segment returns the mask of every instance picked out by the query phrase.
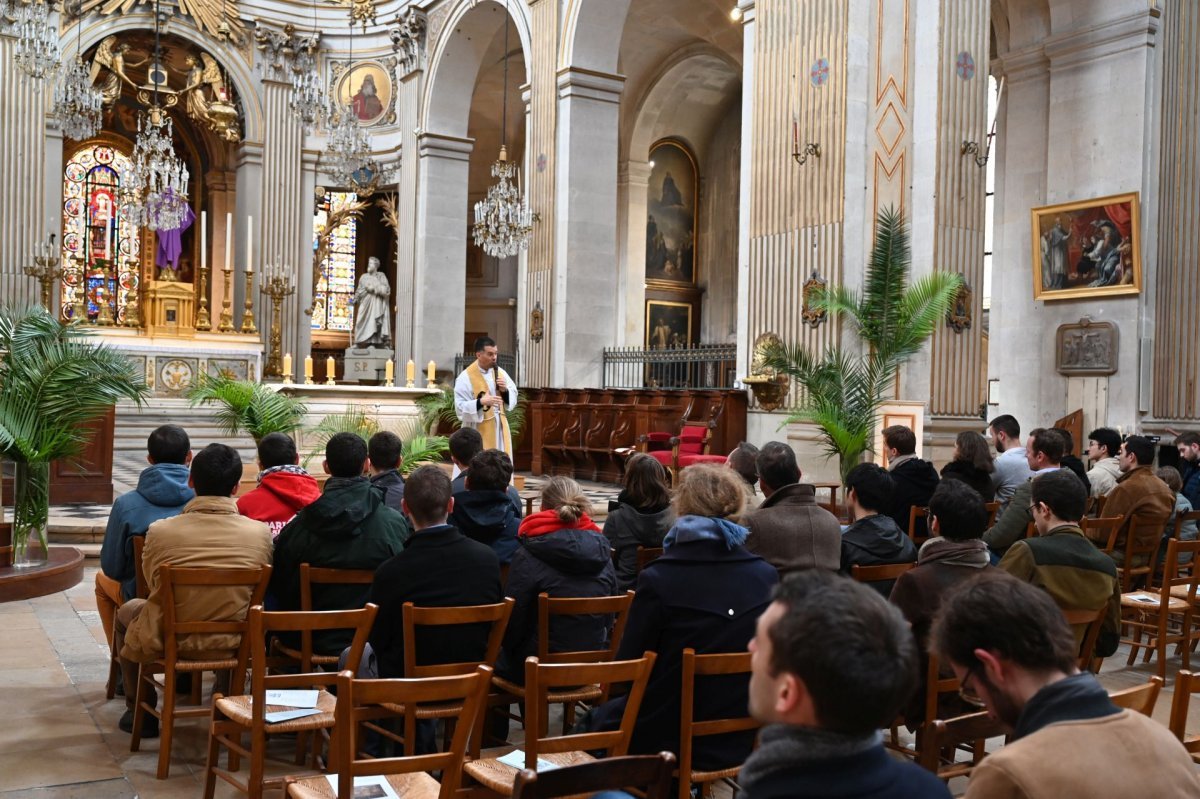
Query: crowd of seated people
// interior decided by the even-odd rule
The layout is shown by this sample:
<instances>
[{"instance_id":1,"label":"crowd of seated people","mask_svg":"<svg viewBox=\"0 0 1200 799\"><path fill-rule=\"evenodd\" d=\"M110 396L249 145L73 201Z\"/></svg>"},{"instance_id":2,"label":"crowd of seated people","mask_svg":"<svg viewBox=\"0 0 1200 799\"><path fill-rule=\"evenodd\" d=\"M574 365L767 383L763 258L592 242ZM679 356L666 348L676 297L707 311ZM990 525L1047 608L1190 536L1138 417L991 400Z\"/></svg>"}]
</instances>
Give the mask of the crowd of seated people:
<instances>
[{"instance_id":1,"label":"crowd of seated people","mask_svg":"<svg viewBox=\"0 0 1200 799\"><path fill-rule=\"evenodd\" d=\"M311 591L309 610L326 611L377 607L361 662L347 662L349 632L322 631L311 647L366 680L408 677L408 659L422 666L486 662L489 624L419 627L407 660L403 608L460 608L512 602L494 667L497 678L520 687L541 642L550 653L615 649L618 662L656 653L643 696L614 689L574 721L576 732L615 730L636 701L629 754L681 751L685 649L699 656L750 652L749 668L696 682L694 718L752 717L758 726L696 740L693 771L740 769L736 782L751 797L936 797L950 794L938 776L885 750L882 731L902 721L912 730L929 730L926 673L931 657L960 688L934 703L939 720L985 708L1012 736L973 768L968 797L1115 796L1139 790L1165 796L1200 796L1200 778L1182 744L1157 722L1115 706L1092 674L1079 666L1084 629L1071 629L1063 610L1099 611L1103 619L1093 655L1111 656L1120 642L1123 552L1133 516L1161 528L1165 546L1200 483L1200 437L1179 436L1182 469L1154 469L1151 441L1101 428L1088 435L1092 469L1065 465L1073 442L1055 430L1035 429L1022 441L1016 419L999 416L989 428L998 456L986 461L980 433L959 435L953 462L939 473L916 455L913 431L893 426L884 431L889 465L857 464L844 477L844 507L819 506L788 444L738 447L725 466L700 464L681 470L674 491L660 462L636 453L627 460L623 487L601 528L580 485L565 476L544 481L537 510L524 518L508 455L483 448L477 431L460 430L450 439L457 479L439 465L425 465L403 477L402 442L393 434L335 434L325 446L323 486L300 467L295 442L283 433L258 442L259 484L238 500L242 461L232 448L214 443L193 455L186 431L168 424L152 432L138 488L113 504L95 588L102 621L119 660L126 711L118 726L132 732L139 665L163 658L163 589L156 571L163 565L221 570L272 565L266 610L301 609L301 566L374 573L370 582L324 585ZM546 633L538 614L539 594L559 599L613 597L634 591L619 641L609 613L556 618ZM214 599L176 601L179 619L212 621L245 617L251 596L241 585ZM190 636L179 656L199 660L228 657L238 644L234 636ZM1083 521L1105 484L1103 515L1123 517L1114 542L1088 540ZM850 578L856 567L901 566L898 577L870 583ZM418 722L416 752L438 750L435 721ZM510 737L508 710L490 708L489 740ZM141 565L149 594L137 597L133 538L146 536ZM990 529L985 500L1008 500ZM159 735L157 718L146 715L140 737ZM643 564L637 550L659 547L663 554ZM923 509L922 530L909 529L913 508ZM1195 540L1194 521L1179 538Z\"/></svg>"}]
</instances>

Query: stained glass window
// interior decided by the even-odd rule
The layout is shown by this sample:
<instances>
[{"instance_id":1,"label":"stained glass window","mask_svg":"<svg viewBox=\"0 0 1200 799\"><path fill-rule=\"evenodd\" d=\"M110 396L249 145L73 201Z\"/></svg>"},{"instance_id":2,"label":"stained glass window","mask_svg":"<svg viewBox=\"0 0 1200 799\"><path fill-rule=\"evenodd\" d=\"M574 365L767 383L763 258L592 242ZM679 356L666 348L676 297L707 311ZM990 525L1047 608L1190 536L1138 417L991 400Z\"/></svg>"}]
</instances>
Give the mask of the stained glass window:
<instances>
[{"instance_id":1,"label":"stained glass window","mask_svg":"<svg viewBox=\"0 0 1200 799\"><path fill-rule=\"evenodd\" d=\"M353 325L353 306L357 228L356 218L351 217L331 233L328 255L322 265L322 274L316 289L312 319L312 329L350 333ZM316 250L319 236L324 232L329 213L356 199L355 192L328 192L318 204L313 227L313 249Z\"/></svg>"},{"instance_id":2,"label":"stained glass window","mask_svg":"<svg viewBox=\"0 0 1200 799\"><path fill-rule=\"evenodd\" d=\"M72 319L77 296L82 290L88 319L95 322L102 302L115 303L115 317L118 324L123 321L127 299L138 289L140 242L137 225L120 213L116 199L122 178L132 167L127 155L106 144L97 144L81 148L65 165L63 187L63 228L61 257L65 272L60 297L61 314L64 319Z\"/></svg>"}]
</instances>

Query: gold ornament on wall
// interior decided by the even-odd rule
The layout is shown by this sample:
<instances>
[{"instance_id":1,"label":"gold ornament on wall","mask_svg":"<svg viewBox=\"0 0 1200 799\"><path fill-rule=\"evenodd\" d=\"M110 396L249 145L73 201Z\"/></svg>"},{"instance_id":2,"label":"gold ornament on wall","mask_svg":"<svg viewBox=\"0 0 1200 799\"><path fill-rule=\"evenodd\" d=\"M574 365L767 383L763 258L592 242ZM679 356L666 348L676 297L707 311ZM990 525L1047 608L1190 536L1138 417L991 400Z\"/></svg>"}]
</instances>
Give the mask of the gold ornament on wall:
<instances>
[{"instance_id":1,"label":"gold ornament on wall","mask_svg":"<svg viewBox=\"0 0 1200 799\"><path fill-rule=\"evenodd\" d=\"M539 343L544 339L544 313L539 300L530 313L530 328L529 335L532 342Z\"/></svg>"},{"instance_id":2,"label":"gold ornament on wall","mask_svg":"<svg viewBox=\"0 0 1200 799\"><path fill-rule=\"evenodd\" d=\"M827 318L827 309L815 307L814 298L826 288L827 282L820 276L818 272L814 269L809 279L802 286L802 321L807 325L813 328L819 327Z\"/></svg>"},{"instance_id":3,"label":"gold ornament on wall","mask_svg":"<svg viewBox=\"0 0 1200 799\"><path fill-rule=\"evenodd\" d=\"M246 38L245 28L240 20L236 0L204 0L177 0L178 14L192 18L197 28L214 37L221 38L227 26L232 43L239 46ZM102 16L130 14L133 8L140 5L153 7L153 0L85 0L82 9L84 13L95 12ZM223 13L224 6L229 8L228 23Z\"/></svg>"}]
</instances>

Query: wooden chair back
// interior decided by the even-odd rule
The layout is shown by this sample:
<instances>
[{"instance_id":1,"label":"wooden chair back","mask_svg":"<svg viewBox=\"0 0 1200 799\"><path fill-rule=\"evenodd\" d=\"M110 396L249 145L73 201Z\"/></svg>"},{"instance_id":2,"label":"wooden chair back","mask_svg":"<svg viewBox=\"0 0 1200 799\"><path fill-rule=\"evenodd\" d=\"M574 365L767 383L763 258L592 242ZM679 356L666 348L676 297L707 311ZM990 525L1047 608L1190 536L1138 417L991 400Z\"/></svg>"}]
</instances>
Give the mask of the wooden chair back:
<instances>
[{"instance_id":1,"label":"wooden chair back","mask_svg":"<svg viewBox=\"0 0 1200 799\"><path fill-rule=\"evenodd\" d=\"M1115 536L1124 522L1124 516L1106 517L1101 515L1094 518L1088 517L1083 519L1080 524L1085 536L1107 552L1111 552L1110 546L1115 544Z\"/></svg>"},{"instance_id":2,"label":"wooden chair back","mask_svg":"<svg viewBox=\"0 0 1200 799\"><path fill-rule=\"evenodd\" d=\"M1094 658L1094 652L1099 633L1108 610L1106 606L1096 610L1074 609L1063 609L1062 612L1067 622L1074 629L1085 628L1080 643L1078 668L1083 671L1097 671L1099 665Z\"/></svg>"},{"instance_id":3,"label":"wooden chair back","mask_svg":"<svg viewBox=\"0 0 1200 799\"><path fill-rule=\"evenodd\" d=\"M338 799L354 799L353 783L355 777L441 771L439 799L450 799L458 793L471 730L483 708L492 670L486 666L479 666L472 672L459 675L413 679L355 679L352 671L343 671L337 677L336 729L333 745L337 753ZM359 757L359 724L381 718L381 713L419 703L461 703L462 709L446 752L385 758Z\"/></svg>"},{"instance_id":4,"label":"wooden chair back","mask_svg":"<svg viewBox=\"0 0 1200 799\"><path fill-rule=\"evenodd\" d=\"M251 569L180 568L164 564L159 567L159 581L162 593L164 660L169 670L174 670L179 660L179 645L183 637L189 635L237 635L240 641L235 658L238 662L235 678L239 673L244 676L252 639L248 637L248 612L254 605L261 605L269 583L272 567L268 565ZM181 600L181 596L194 597L197 592L212 591L226 592L237 588L243 588L249 597L246 604L241 610L230 608L231 618L216 620L181 619L178 614L178 607L195 601Z\"/></svg>"},{"instance_id":5,"label":"wooden chair back","mask_svg":"<svg viewBox=\"0 0 1200 799\"><path fill-rule=\"evenodd\" d=\"M988 513L988 521L985 529L990 529L995 523L1001 504L999 501L985 502L985 508Z\"/></svg>"},{"instance_id":6,"label":"wooden chair back","mask_svg":"<svg viewBox=\"0 0 1200 799\"><path fill-rule=\"evenodd\" d=\"M552 799L634 788L646 799L670 799L672 774L677 760L672 753L665 751L655 755L617 757L570 766L540 773L529 769L519 771L514 786L513 799Z\"/></svg>"},{"instance_id":7,"label":"wooden chair back","mask_svg":"<svg viewBox=\"0 0 1200 799\"><path fill-rule=\"evenodd\" d=\"M606 757L622 756L627 753L634 726L656 656L654 652L645 652L642 658L624 661L610 661L587 664L540 664L534 656L526 659L526 716L527 732L525 740L526 768L536 769L538 753L550 754L577 751L605 750ZM615 730L549 737L549 695L555 688L612 683L631 683L619 728Z\"/></svg>"},{"instance_id":8,"label":"wooden chair back","mask_svg":"<svg viewBox=\"0 0 1200 799\"><path fill-rule=\"evenodd\" d=\"M300 611L315 611L313 599L314 586L327 585L364 585L364 600L374 577L374 571L367 569L343 569L315 567L303 562L300 566ZM313 650L311 630L303 630L300 635L299 659L302 671L311 671L314 663L324 665L337 664L339 656L324 656L315 654Z\"/></svg>"},{"instance_id":9,"label":"wooden chair back","mask_svg":"<svg viewBox=\"0 0 1200 799\"><path fill-rule=\"evenodd\" d=\"M1103 517L1104 508L1107 502L1107 495L1101 495L1094 498L1094 510L1096 517Z\"/></svg>"},{"instance_id":10,"label":"wooden chair back","mask_svg":"<svg viewBox=\"0 0 1200 799\"><path fill-rule=\"evenodd\" d=\"M1114 692L1110 692L1109 699L1118 707L1129 709L1147 716L1152 716L1155 705L1160 692L1164 685L1164 679L1154 674L1145 684Z\"/></svg>"},{"instance_id":11,"label":"wooden chair back","mask_svg":"<svg viewBox=\"0 0 1200 799\"><path fill-rule=\"evenodd\" d=\"M757 720L748 715L697 721L695 717L695 706L697 677L744 674L748 683L751 667L751 653L746 652L698 655L690 648L684 648L683 655L680 730L679 773L679 799L688 799L695 770L693 766L693 752L696 738L752 730L761 726Z\"/></svg>"},{"instance_id":12,"label":"wooden chair back","mask_svg":"<svg viewBox=\"0 0 1200 799\"><path fill-rule=\"evenodd\" d=\"M1162 543L1162 523L1147 520L1143 517L1135 515L1129 520L1124 548L1124 559L1119 571L1123 592L1132 591L1139 577L1145 577L1148 586L1152 581L1156 566L1158 553ZM1117 532L1113 531L1105 551L1111 553L1115 550Z\"/></svg>"},{"instance_id":13,"label":"wooden chair back","mask_svg":"<svg viewBox=\"0 0 1200 799\"><path fill-rule=\"evenodd\" d=\"M1200 527L1200 510L1194 510L1194 511L1178 514L1177 513L1171 537L1177 540L1182 540L1181 536L1184 525L1190 522L1194 522ZM1194 559L1185 564L1188 569L1194 568Z\"/></svg>"},{"instance_id":14,"label":"wooden chair back","mask_svg":"<svg viewBox=\"0 0 1200 799\"><path fill-rule=\"evenodd\" d=\"M512 598L505 598L502 602L488 605L440 607L419 607L408 601L402 607L402 631L404 646L404 671L406 678L440 677L473 673L479 665L494 667L499 654L505 630L515 602ZM455 626L467 624L491 624L483 659L480 661L418 666L417 659L416 628L420 626Z\"/></svg>"},{"instance_id":15,"label":"wooden chair back","mask_svg":"<svg viewBox=\"0 0 1200 799\"><path fill-rule=\"evenodd\" d=\"M913 543L919 545L929 538L927 524L923 526L926 532L922 534L918 534L917 529L918 528L917 521L928 519L928 507L922 507L912 506L910 509L907 533Z\"/></svg>"},{"instance_id":16,"label":"wooden chair back","mask_svg":"<svg viewBox=\"0 0 1200 799\"><path fill-rule=\"evenodd\" d=\"M944 749L954 753L960 744L968 744L979 740L1005 735L1008 731L999 720L991 719L986 711L944 720L936 719L926 725L925 738L917 759L918 764L943 780L968 775L983 757L983 751L976 749L970 762L942 762L941 754Z\"/></svg>"},{"instance_id":17,"label":"wooden chair back","mask_svg":"<svg viewBox=\"0 0 1200 799\"><path fill-rule=\"evenodd\" d=\"M609 661L614 659L625 628L634 594L632 590L622 595L590 598L552 598L545 592L539 594L537 611L538 625L538 658L540 663L579 663ZM553 653L549 651L551 617L571 615L611 615L613 619L608 647L603 649Z\"/></svg>"},{"instance_id":18,"label":"wooden chair back","mask_svg":"<svg viewBox=\"0 0 1200 799\"><path fill-rule=\"evenodd\" d=\"M1035 521L1031 521L1027 523L1024 535L1024 539L1030 539L1036 537L1038 533Z\"/></svg>"},{"instance_id":19,"label":"wooden chair back","mask_svg":"<svg viewBox=\"0 0 1200 799\"><path fill-rule=\"evenodd\" d=\"M858 582L869 583L896 579L916 566L916 562L865 566L854 564L851 568L851 577Z\"/></svg>"},{"instance_id":20,"label":"wooden chair back","mask_svg":"<svg viewBox=\"0 0 1200 799\"><path fill-rule=\"evenodd\" d=\"M647 565L663 555L664 547L645 547L638 545L636 555L636 569L639 574Z\"/></svg>"},{"instance_id":21,"label":"wooden chair back","mask_svg":"<svg viewBox=\"0 0 1200 799\"><path fill-rule=\"evenodd\" d=\"M145 544L145 535L141 535L132 537L133 553L133 557L135 569L136 597L141 598L148 598L149 594L148 582L145 575L143 567L143 556Z\"/></svg>"},{"instance_id":22,"label":"wooden chair back","mask_svg":"<svg viewBox=\"0 0 1200 799\"><path fill-rule=\"evenodd\" d=\"M1195 693L1200 693L1200 673L1195 673L1185 669L1178 672L1174 687L1174 693L1169 722L1169 728L1191 754L1194 761L1200 764L1200 734L1188 735L1186 731L1190 696Z\"/></svg>"},{"instance_id":23,"label":"wooden chair back","mask_svg":"<svg viewBox=\"0 0 1200 799\"><path fill-rule=\"evenodd\" d=\"M952 674L948 676L942 675L940 662L936 655L930 651L928 658L928 665L925 677L926 683L924 716L925 724L938 717L938 709L939 697L944 694L959 693L961 689L960 681Z\"/></svg>"}]
</instances>

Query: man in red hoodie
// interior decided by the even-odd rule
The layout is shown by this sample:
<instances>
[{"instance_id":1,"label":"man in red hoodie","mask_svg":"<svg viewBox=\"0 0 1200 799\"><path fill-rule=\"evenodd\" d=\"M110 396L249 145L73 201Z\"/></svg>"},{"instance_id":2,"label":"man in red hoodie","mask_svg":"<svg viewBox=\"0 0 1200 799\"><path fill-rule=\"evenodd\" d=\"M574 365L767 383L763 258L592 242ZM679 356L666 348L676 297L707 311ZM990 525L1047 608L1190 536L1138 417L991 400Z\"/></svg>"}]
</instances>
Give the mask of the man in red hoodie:
<instances>
[{"instance_id":1,"label":"man in red hoodie","mask_svg":"<svg viewBox=\"0 0 1200 799\"><path fill-rule=\"evenodd\" d=\"M237 507L242 516L268 523L273 538L277 537L284 526L302 509L320 497L321 492L315 479L299 466L299 457L294 439L282 433L270 433L258 443L259 486L238 498Z\"/></svg>"}]
</instances>

